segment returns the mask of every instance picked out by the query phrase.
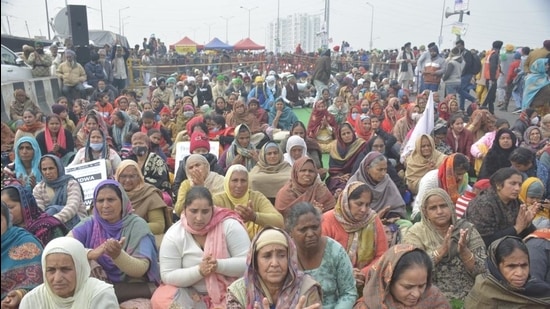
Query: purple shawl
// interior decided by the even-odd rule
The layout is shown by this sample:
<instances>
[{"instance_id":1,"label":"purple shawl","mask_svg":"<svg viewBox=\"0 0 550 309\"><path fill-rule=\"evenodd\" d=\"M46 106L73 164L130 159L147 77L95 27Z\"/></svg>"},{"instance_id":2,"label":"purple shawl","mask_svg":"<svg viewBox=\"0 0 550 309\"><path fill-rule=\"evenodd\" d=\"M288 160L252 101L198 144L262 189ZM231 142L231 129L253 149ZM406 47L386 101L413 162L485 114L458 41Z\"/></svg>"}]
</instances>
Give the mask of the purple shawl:
<instances>
[{"instance_id":1,"label":"purple shawl","mask_svg":"<svg viewBox=\"0 0 550 309\"><path fill-rule=\"evenodd\" d=\"M4 190L11 188L17 190L19 197L19 201L21 206L21 210L24 222L24 228L35 236L41 242L43 246L46 246L48 242L57 237L65 236L68 232L68 230L64 224L56 218L46 213L41 209L38 206L32 192L28 187L17 184L5 186Z\"/></svg>"},{"instance_id":2,"label":"purple shawl","mask_svg":"<svg viewBox=\"0 0 550 309\"><path fill-rule=\"evenodd\" d=\"M126 237L126 241L123 246L123 250L130 255L137 258L145 258L149 260L150 266L147 275L149 282L160 283L160 272L158 262L158 251L155 244L155 240L145 220L138 216L132 213L133 210L129 199L125 191L117 181L111 180L104 180L95 188L93 200L94 201L93 210L93 215L82 222L73 229L72 232L75 238L82 242L85 247L93 249L103 244L107 239L111 238L119 240L123 237ZM98 193L103 187L108 185L114 188L117 194L122 197L122 213L121 220L115 223L109 223L101 217L95 205ZM112 283L124 282L128 279L127 275L120 270L109 256L104 254L96 261L102 266Z\"/></svg>"}]
</instances>

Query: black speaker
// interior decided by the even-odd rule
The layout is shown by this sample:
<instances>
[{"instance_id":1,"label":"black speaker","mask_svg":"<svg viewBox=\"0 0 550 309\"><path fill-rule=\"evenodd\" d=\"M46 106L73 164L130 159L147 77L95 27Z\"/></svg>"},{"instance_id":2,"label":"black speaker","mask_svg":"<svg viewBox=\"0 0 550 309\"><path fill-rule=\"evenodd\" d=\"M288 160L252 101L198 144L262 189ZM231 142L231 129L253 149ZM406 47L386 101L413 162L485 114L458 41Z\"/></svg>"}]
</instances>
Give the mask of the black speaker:
<instances>
[{"instance_id":1,"label":"black speaker","mask_svg":"<svg viewBox=\"0 0 550 309\"><path fill-rule=\"evenodd\" d=\"M78 46L75 51L76 57L76 61L84 67L85 64L90 61L91 57L91 49L87 46Z\"/></svg>"},{"instance_id":2,"label":"black speaker","mask_svg":"<svg viewBox=\"0 0 550 309\"><path fill-rule=\"evenodd\" d=\"M72 39L73 44L76 48L76 46L89 46L89 38L87 18L87 9L85 5L68 5L69 27Z\"/></svg>"}]
</instances>

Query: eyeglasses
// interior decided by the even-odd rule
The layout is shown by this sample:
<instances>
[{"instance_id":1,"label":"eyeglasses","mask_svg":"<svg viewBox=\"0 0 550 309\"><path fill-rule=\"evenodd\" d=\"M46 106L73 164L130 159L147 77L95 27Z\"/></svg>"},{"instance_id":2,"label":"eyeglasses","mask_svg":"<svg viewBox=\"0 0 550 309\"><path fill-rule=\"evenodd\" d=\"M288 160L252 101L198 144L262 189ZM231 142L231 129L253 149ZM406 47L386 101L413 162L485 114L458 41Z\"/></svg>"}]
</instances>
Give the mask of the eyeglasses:
<instances>
[{"instance_id":1,"label":"eyeglasses","mask_svg":"<svg viewBox=\"0 0 550 309\"><path fill-rule=\"evenodd\" d=\"M135 174L130 175L126 175L122 174L118 177L121 181L126 180L134 180L139 176Z\"/></svg>"}]
</instances>

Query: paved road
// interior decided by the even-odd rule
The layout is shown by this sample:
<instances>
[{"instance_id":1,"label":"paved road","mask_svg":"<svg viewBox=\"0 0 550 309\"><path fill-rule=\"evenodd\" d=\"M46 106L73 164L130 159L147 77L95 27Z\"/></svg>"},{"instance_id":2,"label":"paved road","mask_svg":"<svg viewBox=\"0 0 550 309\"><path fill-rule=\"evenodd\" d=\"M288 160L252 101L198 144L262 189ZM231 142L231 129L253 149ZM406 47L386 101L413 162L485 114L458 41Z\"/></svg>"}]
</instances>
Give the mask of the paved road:
<instances>
[{"instance_id":1,"label":"paved road","mask_svg":"<svg viewBox=\"0 0 550 309\"><path fill-rule=\"evenodd\" d=\"M516 120L518 119L519 115L520 114L514 114L510 111L514 111L515 107L509 106L508 108L509 112L505 112L499 111L499 108L495 108L495 114L497 118L503 118L507 120L510 124L510 126L513 126ZM513 100L510 104L511 105L513 104Z\"/></svg>"}]
</instances>

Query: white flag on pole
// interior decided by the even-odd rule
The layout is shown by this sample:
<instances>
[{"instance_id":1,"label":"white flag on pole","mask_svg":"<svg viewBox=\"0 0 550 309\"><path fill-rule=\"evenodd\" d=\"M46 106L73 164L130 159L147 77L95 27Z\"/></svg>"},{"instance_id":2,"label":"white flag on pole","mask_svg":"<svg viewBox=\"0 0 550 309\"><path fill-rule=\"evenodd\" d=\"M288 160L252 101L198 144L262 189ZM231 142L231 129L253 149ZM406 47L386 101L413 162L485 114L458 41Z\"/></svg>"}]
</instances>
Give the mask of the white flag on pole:
<instances>
[{"instance_id":1,"label":"white flag on pole","mask_svg":"<svg viewBox=\"0 0 550 309\"><path fill-rule=\"evenodd\" d=\"M413 129L405 145L402 149L400 160L402 164L408 156L413 151L415 147L415 143L419 136L423 134L431 134L434 128L435 122L435 117L434 112L435 110L433 98L433 92L430 93L426 107L423 113Z\"/></svg>"}]
</instances>

